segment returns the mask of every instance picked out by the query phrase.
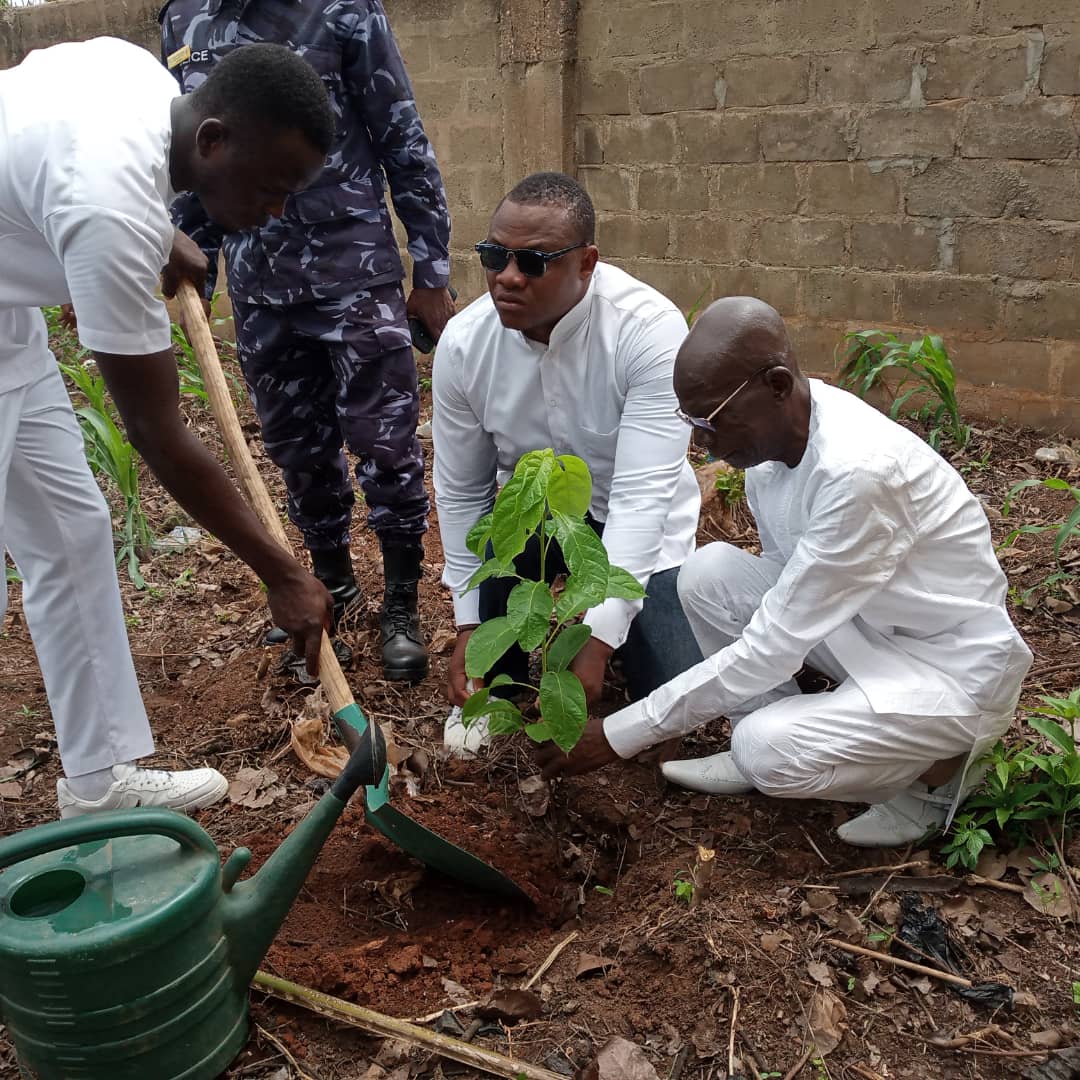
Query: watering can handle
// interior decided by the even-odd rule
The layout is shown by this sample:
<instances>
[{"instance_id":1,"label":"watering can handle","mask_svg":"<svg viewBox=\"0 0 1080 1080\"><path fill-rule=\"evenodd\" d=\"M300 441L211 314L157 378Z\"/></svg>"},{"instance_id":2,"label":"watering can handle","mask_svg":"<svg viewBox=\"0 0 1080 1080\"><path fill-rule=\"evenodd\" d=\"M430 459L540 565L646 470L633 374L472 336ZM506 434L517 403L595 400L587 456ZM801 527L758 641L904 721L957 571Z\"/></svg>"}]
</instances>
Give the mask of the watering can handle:
<instances>
[{"instance_id":1,"label":"watering can handle","mask_svg":"<svg viewBox=\"0 0 1080 1080\"><path fill-rule=\"evenodd\" d=\"M61 848L135 835L161 835L177 841L183 847L204 852L218 859L218 851L209 835L192 820L174 811L154 808L138 808L103 812L54 822L21 832L0 840L0 869Z\"/></svg>"}]
</instances>

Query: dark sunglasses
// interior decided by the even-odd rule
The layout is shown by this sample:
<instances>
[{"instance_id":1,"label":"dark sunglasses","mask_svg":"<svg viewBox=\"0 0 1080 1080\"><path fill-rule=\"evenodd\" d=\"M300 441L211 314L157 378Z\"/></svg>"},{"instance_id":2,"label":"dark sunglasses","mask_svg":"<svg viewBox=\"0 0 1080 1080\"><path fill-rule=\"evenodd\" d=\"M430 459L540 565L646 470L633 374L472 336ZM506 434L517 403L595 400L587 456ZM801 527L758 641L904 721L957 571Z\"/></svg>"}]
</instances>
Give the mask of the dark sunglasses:
<instances>
[{"instance_id":1,"label":"dark sunglasses","mask_svg":"<svg viewBox=\"0 0 1080 1080\"><path fill-rule=\"evenodd\" d=\"M698 432L708 435L716 435L716 427L712 421L752 380L781 365L774 362L757 369L749 376L730 394L705 418L691 416L687 414L679 407L675 410L678 417Z\"/></svg>"},{"instance_id":2,"label":"dark sunglasses","mask_svg":"<svg viewBox=\"0 0 1080 1080\"><path fill-rule=\"evenodd\" d=\"M587 246L586 242L581 242L554 252L545 252L533 249L513 249L491 242L480 242L475 245L475 250L479 253L481 262L484 268L496 273L502 272L507 266L512 255L518 270L527 277L540 278L545 273L548 263L570 252Z\"/></svg>"}]
</instances>

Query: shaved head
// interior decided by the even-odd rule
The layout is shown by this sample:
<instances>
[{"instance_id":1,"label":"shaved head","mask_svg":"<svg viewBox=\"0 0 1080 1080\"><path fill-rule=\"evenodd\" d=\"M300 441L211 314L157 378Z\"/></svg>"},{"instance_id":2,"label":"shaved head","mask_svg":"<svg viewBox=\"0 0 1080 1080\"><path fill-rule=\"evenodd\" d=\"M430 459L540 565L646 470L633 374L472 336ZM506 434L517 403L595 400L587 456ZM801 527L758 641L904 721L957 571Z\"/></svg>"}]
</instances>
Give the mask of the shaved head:
<instances>
[{"instance_id":1,"label":"shaved head","mask_svg":"<svg viewBox=\"0 0 1080 1080\"><path fill-rule=\"evenodd\" d=\"M796 464L801 457L809 429L809 385L800 370L782 318L774 308L758 298L740 296L718 299L701 313L680 349L674 370L674 386L683 412L706 423L695 425L695 440L734 466L745 468L773 459Z\"/></svg>"},{"instance_id":2,"label":"shaved head","mask_svg":"<svg viewBox=\"0 0 1080 1080\"><path fill-rule=\"evenodd\" d=\"M714 390L718 403L725 395L720 392L729 383L732 387L766 364L780 365L797 374L798 368L783 320L774 308L759 299L739 296L722 298L709 305L696 320L679 353L675 374L676 390L681 399L683 388L689 394L707 394Z\"/></svg>"}]
</instances>

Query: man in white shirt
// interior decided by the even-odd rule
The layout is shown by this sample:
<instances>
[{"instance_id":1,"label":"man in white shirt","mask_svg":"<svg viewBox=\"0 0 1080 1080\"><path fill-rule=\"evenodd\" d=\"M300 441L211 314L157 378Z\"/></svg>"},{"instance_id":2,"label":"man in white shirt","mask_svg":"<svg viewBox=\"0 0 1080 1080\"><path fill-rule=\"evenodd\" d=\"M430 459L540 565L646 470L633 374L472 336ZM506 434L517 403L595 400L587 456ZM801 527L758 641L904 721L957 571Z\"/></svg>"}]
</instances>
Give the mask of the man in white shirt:
<instances>
[{"instance_id":1,"label":"man in white shirt","mask_svg":"<svg viewBox=\"0 0 1080 1080\"><path fill-rule=\"evenodd\" d=\"M167 210L177 191L196 190L212 216L231 229L252 227L279 213L285 198L319 172L333 133L333 117L319 77L305 62L278 45L251 45L223 62L199 93L182 98L177 84L149 53L125 42L105 38L38 51L0 76L0 543L10 551L23 577L23 607L45 682L66 778L57 782L61 816L142 804L191 809L219 800L228 785L214 769L171 772L138 768L133 762L153 752L153 741L130 654L115 568L110 514L85 461L82 436L49 345L40 305L73 304L81 344L91 351L134 445L166 488L197 520L235 551L265 581L273 614L317 671L319 640L331 610L329 594L267 534L217 462L189 431L178 411L178 384L169 317L156 293L160 274L168 296L186 276L200 288L208 267L198 247L172 227Z\"/></svg>"},{"instance_id":2,"label":"man in white shirt","mask_svg":"<svg viewBox=\"0 0 1080 1080\"><path fill-rule=\"evenodd\" d=\"M447 745L473 750L486 735L484 720L464 729L458 708L468 698L463 653L472 630L481 622L504 613L513 579L493 579L468 594L463 591L480 562L465 545L467 531L491 508L497 490L524 452L548 447L584 458L594 479L590 515L612 562L630 571L649 592L644 602L612 599L585 613L593 634L572 663L590 703L600 698L608 657L621 649L632 697L646 693L700 659L674 591L678 567L692 550L701 496L687 458L688 432L676 416L672 377L675 355L687 332L685 319L673 304L650 287L598 259L592 201L576 181L559 173L538 173L523 180L502 200L492 219L487 240L476 246L486 270L489 293L450 320L439 342L433 368L434 485L445 560L444 583L453 594L458 637L450 664L448 696L455 709L445 727ZM527 682L527 658L515 645L493 671ZM519 567L530 561L538 565L537 553L526 550ZM549 576L561 569L558 560L549 561Z\"/></svg>"},{"instance_id":3,"label":"man in white shirt","mask_svg":"<svg viewBox=\"0 0 1080 1080\"><path fill-rule=\"evenodd\" d=\"M735 297L717 301L701 316L678 356L674 387L697 442L746 473L746 490L763 545L760 558L723 543L711 544L688 559L679 579L680 598L706 659L634 705L590 725L569 757L550 751L543 761L548 775L587 771L725 715L733 722L732 750L696 761L665 763L665 776L691 789L731 795L756 789L776 797L813 797L874 804L838 830L844 841L861 846L901 846L944 824L979 772L971 767L1011 723L1031 654L1005 612L1006 580L997 562L984 512L957 472L926 443L849 393L801 375L780 315L757 299ZM806 660L839 683L831 692L802 696L791 678Z\"/></svg>"}]
</instances>

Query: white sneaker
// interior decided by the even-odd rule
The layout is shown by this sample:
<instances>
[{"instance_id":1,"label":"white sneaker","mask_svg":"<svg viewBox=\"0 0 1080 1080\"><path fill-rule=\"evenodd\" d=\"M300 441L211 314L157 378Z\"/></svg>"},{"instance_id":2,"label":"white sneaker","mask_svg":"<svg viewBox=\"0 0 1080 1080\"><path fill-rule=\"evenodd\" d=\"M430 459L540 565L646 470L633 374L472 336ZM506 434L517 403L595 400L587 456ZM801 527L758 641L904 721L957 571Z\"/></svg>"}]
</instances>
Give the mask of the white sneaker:
<instances>
[{"instance_id":1,"label":"white sneaker","mask_svg":"<svg viewBox=\"0 0 1080 1080\"><path fill-rule=\"evenodd\" d=\"M929 832L941 829L945 824L951 806L955 798L955 790L950 784L931 792L925 784L917 783L904 792L885 803L872 805L868 810L838 827L837 832L840 839L853 846L873 848L899 847L920 840Z\"/></svg>"},{"instance_id":2,"label":"white sneaker","mask_svg":"<svg viewBox=\"0 0 1080 1080\"><path fill-rule=\"evenodd\" d=\"M103 796L96 800L81 799L74 795L65 779L57 780L57 794L61 819L94 812L143 806L163 807L183 812L199 809L217 803L227 792L228 782L222 774L211 768L171 772L163 770L140 768L130 764L119 764L112 767L113 781Z\"/></svg>"},{"instance_id":3,"label":"white sneaker","mask_svg":"<svg viewBox=\"0 0 1080 1080\"><path fill-rule=\"evenodd\" d=\"M687 789L713 794L728 795L746 794L755 790L734 764L731 752L727 751L703 758L676 760L661 764L661 772L666 779Z\"/></svg>"},{"instance_id":4,"label":"white sneaker","mask_svg":"<svg viewBox=\"0 0 1080 1080\"><path fill-rule=\"evenodd\" d=\"M478 717L466 726L462 717L462 708L455 706L451 709L444 726L444 745L453 756L465 758L472 756L490 741L488 718L484 716Z\"/></svg>"}]
</instances>

